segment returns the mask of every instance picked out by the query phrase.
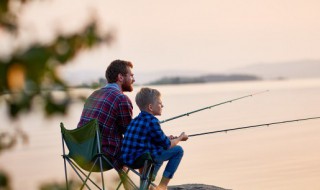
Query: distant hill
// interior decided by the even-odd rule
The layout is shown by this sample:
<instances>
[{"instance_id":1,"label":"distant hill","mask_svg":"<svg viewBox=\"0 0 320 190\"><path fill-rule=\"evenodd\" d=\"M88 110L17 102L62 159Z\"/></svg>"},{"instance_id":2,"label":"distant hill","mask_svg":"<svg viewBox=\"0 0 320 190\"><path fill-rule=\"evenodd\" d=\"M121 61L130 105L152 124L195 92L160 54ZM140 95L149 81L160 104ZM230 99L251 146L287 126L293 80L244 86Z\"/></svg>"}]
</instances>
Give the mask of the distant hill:
<instances>
[{"instance_id":1,"label":"distant hill","mask_svg":"<svg viewBox=\"0 0 320 190\"><path fill-rule=\"evenodd\" d=\"M247 66L226 71L226 73L233 73L244 74L255 75L263 78L264 79L288 78L313 78L320 77L320 60L302 60L298 61L285 62L275 63L259 63Z\"/></svg>"},{"instance_id":2,"label":"distant hill","mask_svg":"<svg viewBox=\"0 0 320 190\"><path fill-rule=\"evenodd\" d=\"M218 82L237 81L244 81L257 80L261 80L259 77L251 75L237 74L226 75L218 74L209 74L211 75L206 75L195 77L184 77L180 76L168 77L164 77L149 83L147 84L156 85L175 84L181 84L200 83Z\"/></svg>"},{"instance_id":3,"label":"distant hill","mask_svg":"<svg viewBox=\"0 0 320 190\"><path fill-rule=\"evenodd\" d=\"M166 70L162 71L144 72L136 72L135 75L136 83L139 84L147 84L151 82L153 82L162 78L168 77L168 78L180 76L187 77L195 77L207 74L208 73L204 71L200 71L192 70L194 71L178 70Z\"/></svg>"},{"instance_id":4,"label":"distant hill","mask_svg":"<svg viewBox=\"0 0 320 190\"><path fill-rule=\"evenodd\" d=\"M208 70L162 70L150 72L136 72L135 74L136 84L146 84L155 82L161 80L164 82L171 80L181 83L200 82L208 82L234 81L237 75L241 76L239 80L245 79L245 76L251 76L256 77L259 79L271 79L294 78L320 78L320 60L302 60L298 61L285 62L271 63L258 63L225 71L223 72L213 74ZM66 72L61 73L71 86L80 85L84 83L89 84L98 82L99 78L104 78L104 73L99 70L95 70L94 68L88 68L81 70L69 70ZM246 79L253 80L248 78Z\"/></svg>"},{"instance_id":5,"label":"distant hill","mask_svg":"<svg viewBox=\"0 0 320 190\"><path fill-rule=\"evenodd\" d=\"M320 78L320 60L301 60L299 61L278 62L272 63L258 63L246 66L228 70L219 73L213 74L208 73L208 71L176 71L172 70L164 71L160 71L149 73L137 73L136 76L137 82L140 84L161 83L170 83L170 81L176 81L176 83L188 83L203 82L198 76L212 76L221 77L212 82L227 81L234 81L227 78L233 75L253 76L262 79L275 79L298 78Z\"/></svg>"}]
</instances>

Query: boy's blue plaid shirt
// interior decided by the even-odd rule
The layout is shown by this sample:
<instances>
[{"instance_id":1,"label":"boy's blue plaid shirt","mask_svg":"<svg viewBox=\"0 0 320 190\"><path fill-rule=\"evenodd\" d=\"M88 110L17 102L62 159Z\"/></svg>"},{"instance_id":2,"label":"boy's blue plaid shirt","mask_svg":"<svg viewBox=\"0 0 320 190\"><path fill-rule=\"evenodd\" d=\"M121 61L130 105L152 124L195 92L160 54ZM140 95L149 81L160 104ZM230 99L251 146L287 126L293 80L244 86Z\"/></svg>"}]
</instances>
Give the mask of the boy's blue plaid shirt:
<instances>
[{"instance_id":1,"label":"boy's blue plaid shirt","mask_svg":"<svg viewBox=\"0 0 320 190\"><path fill-rule=\"evenodd\" d=\"M122 154L121 157L123 162L127 165L132 165L136 159L144 153L149 152L153 158L154 158L161 154L162 151L169 149L171 144L170 139L166 136L162 130L158 119L150 113L142 111L137 117L133 119L127 128L127 131L125 132L121 150Z\"/></svg>"}]
</instances>

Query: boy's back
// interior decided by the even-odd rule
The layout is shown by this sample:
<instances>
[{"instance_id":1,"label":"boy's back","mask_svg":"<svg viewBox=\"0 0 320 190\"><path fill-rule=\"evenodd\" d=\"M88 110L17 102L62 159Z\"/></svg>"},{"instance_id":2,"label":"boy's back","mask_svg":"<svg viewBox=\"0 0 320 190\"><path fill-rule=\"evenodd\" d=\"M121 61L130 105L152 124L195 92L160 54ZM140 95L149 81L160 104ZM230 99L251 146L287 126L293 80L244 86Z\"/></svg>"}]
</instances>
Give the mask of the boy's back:
<instances>
[{"instance_id":1,"label":"boy's back","mask_svg":"<svg viewBox=\"0 0 320 190\"><path fill-rule=\"evenodd\" d=\"M159 124L159 120L154 116L148 112L142 111L137 117L132 120L125 133L123 142L122 149L121 148L122 153L121 157L124 163L128 165L132 165L135 159L136 159L144 153L149 152L153 158L161 154L162 150L167 150L171 144L170 140L164 133L161 128Z\"/></svg>"}]
</instances>

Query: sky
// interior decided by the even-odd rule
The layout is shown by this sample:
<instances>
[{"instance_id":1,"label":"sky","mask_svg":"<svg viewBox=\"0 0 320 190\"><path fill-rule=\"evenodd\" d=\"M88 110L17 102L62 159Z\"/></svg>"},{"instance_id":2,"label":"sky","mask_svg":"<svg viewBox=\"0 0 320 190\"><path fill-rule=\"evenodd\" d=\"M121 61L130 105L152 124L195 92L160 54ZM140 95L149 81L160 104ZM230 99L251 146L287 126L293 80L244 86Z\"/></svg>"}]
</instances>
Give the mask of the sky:
<instances>
[{"instance_id":1,"label":"sky","mask_svg":"<svg viewBox=\"0 0 320 190\"><path fill-rule=\"evenodd\" d=\"M57 31L68 33L79 29L94 15L99 19L101 30L114 32L116 39L111 45L103 45L95 49L82 54L61 70L61 74L68 80L75 82L90 80L100 77L104 77L104 71L109 63L116 58L133 61L136 81L144 82L151 77L157 77L166 73L183 74L216 73L253 64L266 63L275 63L308 59L320 59L320 1L316 0L202 0L195 1L187 0L166 0L158 1L138 0L134 1L84 0L52 0L50 1L36 1L29 4L21 13L21 25L26 29L20 41L27 43L33 40L50 41L55 35Z\"/></svg>"}]
</instances>

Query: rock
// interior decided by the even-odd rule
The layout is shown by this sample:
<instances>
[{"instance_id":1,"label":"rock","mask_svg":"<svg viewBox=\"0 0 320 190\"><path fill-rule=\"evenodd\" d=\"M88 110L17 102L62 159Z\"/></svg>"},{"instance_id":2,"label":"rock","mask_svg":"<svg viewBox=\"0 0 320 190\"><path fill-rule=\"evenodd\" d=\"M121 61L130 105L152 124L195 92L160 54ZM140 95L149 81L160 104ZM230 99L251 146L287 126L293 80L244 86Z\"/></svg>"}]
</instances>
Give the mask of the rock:
<instances>
[{"instance_id":1,"label":"rock","mask_svg":"<svg viewBox=\"0 0 320 190\"><path fill-rule=\"evenodd\" d=\"M168 190L227 190L229 189L225 189L220 187L210 185L198 184L186 184L182 185L170 186L169 185Z\"/></svg>"}]
</instances>

